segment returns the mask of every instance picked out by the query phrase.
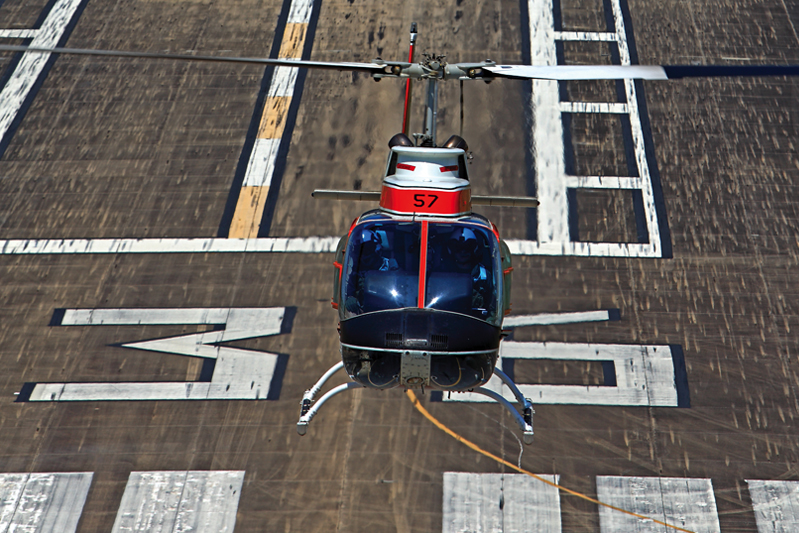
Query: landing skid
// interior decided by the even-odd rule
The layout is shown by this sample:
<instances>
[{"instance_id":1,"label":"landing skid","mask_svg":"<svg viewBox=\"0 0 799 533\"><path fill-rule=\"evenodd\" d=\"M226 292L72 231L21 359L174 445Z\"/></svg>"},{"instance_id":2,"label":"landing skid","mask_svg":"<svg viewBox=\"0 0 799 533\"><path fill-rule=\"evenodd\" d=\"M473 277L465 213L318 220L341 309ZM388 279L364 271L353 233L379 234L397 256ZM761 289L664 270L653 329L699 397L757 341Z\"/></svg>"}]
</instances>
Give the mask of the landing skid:
<instances>
[{"instance_id":1,"label":"landing skid","mask_svg":"<svg viewBox=\"0 0 799 533\"><path fill-rule=\"evenodd\" d=\"M534 413L531 401L523 396L521 392L512 380L502 371L495 367L494 372L513 393L516 399L522 406L522 413L518 412L511 402L495 391L482 387L477 388L469 392L481 394L494 400L505 408L512 416L523 432L523 442L528 445L533 442L533 427L532 417ZM322 407L330 398L350 389L363 388L360 384L352 382L340 385L332 389L315 401L315 397L327 381L335 374L344 367L343 362L339 362L331 368L315 383L313 387L305 392L301 404L301 412L297 427L299 435L305 435L309 424Z\"/></svg>"}]
</instances>

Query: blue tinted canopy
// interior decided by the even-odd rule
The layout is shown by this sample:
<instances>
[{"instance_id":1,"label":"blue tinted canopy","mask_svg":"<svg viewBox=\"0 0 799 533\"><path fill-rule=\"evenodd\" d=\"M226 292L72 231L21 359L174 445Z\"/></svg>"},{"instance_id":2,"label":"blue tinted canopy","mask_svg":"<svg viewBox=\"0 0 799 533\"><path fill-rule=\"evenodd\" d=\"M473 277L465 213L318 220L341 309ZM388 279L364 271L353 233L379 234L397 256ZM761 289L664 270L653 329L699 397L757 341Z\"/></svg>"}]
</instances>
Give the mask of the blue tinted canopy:
<instances>
[{"instance_id":1,"label":"blue tinted canopy","mask_svg":"<svg viewBox=\"0 0 799 533\"><path fill-rule=\"evenodd\" d=\"M346 251L342 290L342 311L344 319L366 313L396 309L421 307L468 315L496 325L500 323L501 268L498 240L491 230L481 223L460 221L456 222L402 221L381 219L368 221L356 226L350 236Z\"/></svg>"}]
</instances>

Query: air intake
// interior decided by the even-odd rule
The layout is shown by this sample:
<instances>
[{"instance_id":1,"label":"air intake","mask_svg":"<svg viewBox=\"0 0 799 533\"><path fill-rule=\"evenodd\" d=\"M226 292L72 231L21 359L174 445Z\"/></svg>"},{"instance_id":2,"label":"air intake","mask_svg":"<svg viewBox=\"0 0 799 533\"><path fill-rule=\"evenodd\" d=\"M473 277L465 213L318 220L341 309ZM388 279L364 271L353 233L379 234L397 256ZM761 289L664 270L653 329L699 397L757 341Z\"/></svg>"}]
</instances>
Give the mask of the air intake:
<instances>
[{"instance_id":1,"label":"air intake","mask_svg":"<svg viewBox=\"0 0 799 533\"><path fill-rule=\"evenodd\" d=\"M385 347L402 348L403 346L403 334L399 333L386 333L385 340Z\"/></svg>"},{"instance_id":2,"label":"air intake","mask_svg":"<svg viewBox=\"0 0 799 533\"><path fill-rule=\"evenodd\" d=\"M448 349L448 335L442 335L432 334L430 341L430 347L433 349Z\"/></svg>"}]
</instances>

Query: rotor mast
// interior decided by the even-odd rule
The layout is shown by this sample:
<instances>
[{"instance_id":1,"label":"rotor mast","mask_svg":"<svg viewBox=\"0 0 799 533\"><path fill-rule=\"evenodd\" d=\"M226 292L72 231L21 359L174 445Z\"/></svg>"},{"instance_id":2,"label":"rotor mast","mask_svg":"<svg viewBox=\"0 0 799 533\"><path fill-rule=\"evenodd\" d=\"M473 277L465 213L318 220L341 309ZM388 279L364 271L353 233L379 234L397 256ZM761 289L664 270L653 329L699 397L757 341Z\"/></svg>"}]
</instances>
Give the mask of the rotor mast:
<instances>
[{"instance_id":1,"label":"rotor mast","mask_svg":"<svg viewBox=\"0 0 799 533\"><path fill-rule=\"evenodd\" d=\"M429 78L427 85L427 100L425 117L424 134L414 134L417 139L417 145L424 146L436 147L436 130L438 102L438 80L434 78Z\"/></svg>"},{"instance_id":2,"label":"rotor mast","mask_svg":"<svg viewBox=\"0 0 799 533\"><path fill-rule=\"evenodd\" d=\"M428 136L428 140L434 148L436 145L436 133L438 102L438 79L431 78L428 82L428 92L427 107L424 133Z\"/></svg>"},{"instance_id":3,"label":"rotor mast","mask_svg":"<svg viewBox=\"0 0 799 533\"><path fill-rule=\"evenodd\" d=\"M424 127L423 133L413 133L417 146L436 147L437 116L438 114L438 84L440 80L444 79L446 63L442 60L446 57L442 55L436 56L424 53L424 61L420 64L427 74L427 94Z\"/></svg>"}]
</instances>

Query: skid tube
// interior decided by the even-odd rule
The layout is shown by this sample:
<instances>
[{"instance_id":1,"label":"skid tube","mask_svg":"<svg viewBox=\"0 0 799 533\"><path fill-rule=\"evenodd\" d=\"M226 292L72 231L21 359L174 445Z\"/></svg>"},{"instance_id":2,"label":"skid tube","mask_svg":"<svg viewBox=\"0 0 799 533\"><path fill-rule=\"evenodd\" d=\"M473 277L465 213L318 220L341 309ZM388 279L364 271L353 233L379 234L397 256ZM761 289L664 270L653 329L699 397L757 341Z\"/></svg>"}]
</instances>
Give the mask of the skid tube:
<instances>
[{"instance_id":1,"label":"skid tube","mask_svg":"<svg viewBox=\"0 0 799 533\"><path fill-rule=\"evenodd\" d=\"M523 442L527 445L532 444L534 435L533 426L533 415L535 412L530 399L525 398L514 382L500 369L494 367L494 373L512 392L516 399L522 405L522 413L518 412L511 402L504 398L501 394L489 389L482 387L476 388L470 391L462 391L465 392L472 392L486 396L494 400L505 408L512 416L523 433Z\"/></svg>"},{"instance_id":2,"label":"skid tube","mask_svg":"<svg viewBox=\"0 0 799 533\"><path fill-rule=\"evenodd\" d=\"M332 389L322 396L317 402L313 400L330 377L344 368L344 362L339 362L328 370L314 385L311 389L305 391L301 404L301 412L299 420L297 424L297 431L301 436L306 434L308 425L324 403L334 396L349 389L364 387L358 383L352 382L340 385Z\"/></svg>"},{"instance_id":3,"label":"skid tube","mask_svg":"<svg viewBox=\"0 0 799 533\"><path fill-rule=\"evenodd\" d=\"M297 427L297 431L301 436L306 434L308 425L324 404L331 398L347 390L364 387L356 382L346 383L333 388L316 401L314 399L326 382L336 373L344 367L343 362L339 362L328 370L312 387L304 393L301 403L301 412ZM495 391L481 387L475 389L471 391L489 397L507 409L522 430L524 443L528 445L533 442L533 425L532 416L534 412L530 399L524 397L516 385L502 370L495 368L494 372L513 393L518 402L522 405L522 413L518 412L511 402Z\"/></svg>"}]
</instances>

